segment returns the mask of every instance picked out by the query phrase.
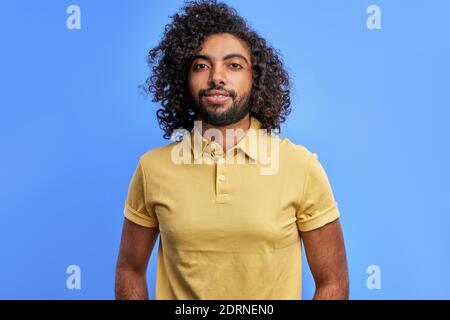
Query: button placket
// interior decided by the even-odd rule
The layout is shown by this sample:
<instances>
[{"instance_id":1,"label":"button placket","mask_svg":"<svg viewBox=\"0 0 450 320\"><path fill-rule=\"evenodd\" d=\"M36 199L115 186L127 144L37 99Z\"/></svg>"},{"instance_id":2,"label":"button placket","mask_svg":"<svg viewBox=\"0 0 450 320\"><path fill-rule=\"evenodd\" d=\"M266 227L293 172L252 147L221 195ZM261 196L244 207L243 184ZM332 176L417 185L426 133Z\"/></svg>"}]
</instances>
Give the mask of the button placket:
<instances>
[{"instance_id":1,"label":"button placket","mask_svg":"<svg viewBox=\"0 0 450 320\"><path fill-rule=\"evenodd\" d=\"M216 161L216 184L217 196L221 195L226 194L226 170L225 159L222 157Z\"/></svg>"},{"instance_id":2,"label":"button placket","mask_svg":"<svg viewBox=\"0 0 450 320\"><path fill-rule=\"evenodd\" d=\"M215 142L211 142L207 147L206 150L210 158L215 162L223 156L223 151L220 145Z\"/></svg>"}]
</instances>

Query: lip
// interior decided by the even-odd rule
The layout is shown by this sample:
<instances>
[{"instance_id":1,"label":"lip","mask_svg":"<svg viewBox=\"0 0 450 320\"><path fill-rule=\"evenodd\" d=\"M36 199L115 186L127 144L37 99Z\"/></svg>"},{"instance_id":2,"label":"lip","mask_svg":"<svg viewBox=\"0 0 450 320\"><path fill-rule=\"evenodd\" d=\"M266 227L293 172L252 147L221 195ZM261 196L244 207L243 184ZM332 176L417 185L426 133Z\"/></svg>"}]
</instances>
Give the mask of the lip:
<instances>
[{"instance_id":1,"label":"lip","mask_svg":"<svg viewBox=\"0 0 450 320\"><path fill-rule=\"evenodd\" d=\"M229 96L228 92L224 90L220 90L214 89L216 90L210 90L205 93L206 96L217 95Z\"/></svg>"},{"instance_id":2,"label":"lip","mask_svg":"<svg viewBox=\"0 0 450 320\"><path fill-rule=\"evenodd\" d=\"M212 95L205 95L204 98L208 102L212 104L223 104L227 102L230 98L229 96L225 96L219 97Z\"/></svg>"}]
</instances>

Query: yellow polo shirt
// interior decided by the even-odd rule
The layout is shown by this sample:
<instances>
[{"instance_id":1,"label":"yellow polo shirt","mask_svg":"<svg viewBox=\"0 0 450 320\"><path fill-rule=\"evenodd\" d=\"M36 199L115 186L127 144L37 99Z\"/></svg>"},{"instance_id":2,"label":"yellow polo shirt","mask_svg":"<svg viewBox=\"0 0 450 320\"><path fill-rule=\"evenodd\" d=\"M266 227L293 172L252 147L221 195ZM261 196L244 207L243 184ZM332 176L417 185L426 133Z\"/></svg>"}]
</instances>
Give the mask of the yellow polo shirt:
<instances>
[{"instance_id":1,"label":"yellow polo shirt","mask_svg":"<svg viewBox=\"0 0 450 320\"><path fill-rule=\"evenodd\" d=\"M159 227L160 237L157 260L156 299L301 299L302 273L302 246L300 232L313 230L337 219L339 212L328 178L315 153L303 146L292 143L289 139L267 134L256 137L258 143L262 141L271 146L266 149L276 151L278 159L268 162L261 147L250 144L250 130L245 135L234 147L225 152L212 141L205 139L195 127L191 132L186 133L181 140L148 151L141 156L129 186L124 212L126 218L144 227ZM251 117L251 129L261 129L261 124L255 117Z\"/></svg>"}]
</instances>

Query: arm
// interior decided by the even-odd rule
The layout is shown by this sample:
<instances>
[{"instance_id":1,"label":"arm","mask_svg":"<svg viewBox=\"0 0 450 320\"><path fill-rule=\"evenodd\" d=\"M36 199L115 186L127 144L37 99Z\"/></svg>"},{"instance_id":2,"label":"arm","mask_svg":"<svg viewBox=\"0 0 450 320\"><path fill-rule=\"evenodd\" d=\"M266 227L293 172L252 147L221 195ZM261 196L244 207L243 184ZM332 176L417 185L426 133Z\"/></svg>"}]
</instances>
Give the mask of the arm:
<instances>
[{"instance_id":1,"label":"arm","mask_svg":"<svg viewBox=\"0 0 450 320\"><path fill-rule=\"evenodd\" d=\"M148 299L148 294L146 276L147 265L157 237L159 232L159 227L144 227L134 223L125 218L123 226L122 235L118 259L116 267L115 290L116 299Z\"/></svg>"},{"instance_id":2,"label":"arm","mask_svg":"<svg viewBox=\"0 0 450 320\"><path fill-rule=\"evenodd\" d=\"M301 232L308 262L310 268L316 285L316 289L313 300L334 299L348 299L349 295L349 285L348 270L345 251L343 236L339 219L336 220L323 226L323 227L306 232Z\"/></svg>"}]
</instances>

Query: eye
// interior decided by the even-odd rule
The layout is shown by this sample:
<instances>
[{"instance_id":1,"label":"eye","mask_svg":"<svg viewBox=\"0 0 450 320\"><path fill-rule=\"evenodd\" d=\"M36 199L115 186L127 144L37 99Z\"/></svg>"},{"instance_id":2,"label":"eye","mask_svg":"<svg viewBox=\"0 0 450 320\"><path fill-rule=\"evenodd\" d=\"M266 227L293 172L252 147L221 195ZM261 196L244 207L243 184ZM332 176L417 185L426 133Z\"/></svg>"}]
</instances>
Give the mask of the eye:
<instances>
[{"instance_id":1,"label":"eye","mask_svg":"<svg viewBox=\"0 0 450 320\"><path fill-rule=\"evenodd\" d=\"M230 66L234 69L242 69L242 66L240 64L236 63L231 63Z\"/></svg>"},{"instance_id":2,"label":"eye","mask_svg":"<svg viewBox=\"0 0 450 320\"><path fill-rule=\"evenodd\" d=\"M208 67L206 64L199 63L199 64L194 65L194 70L205 69Z\"/></svg>"}]
</instances>

